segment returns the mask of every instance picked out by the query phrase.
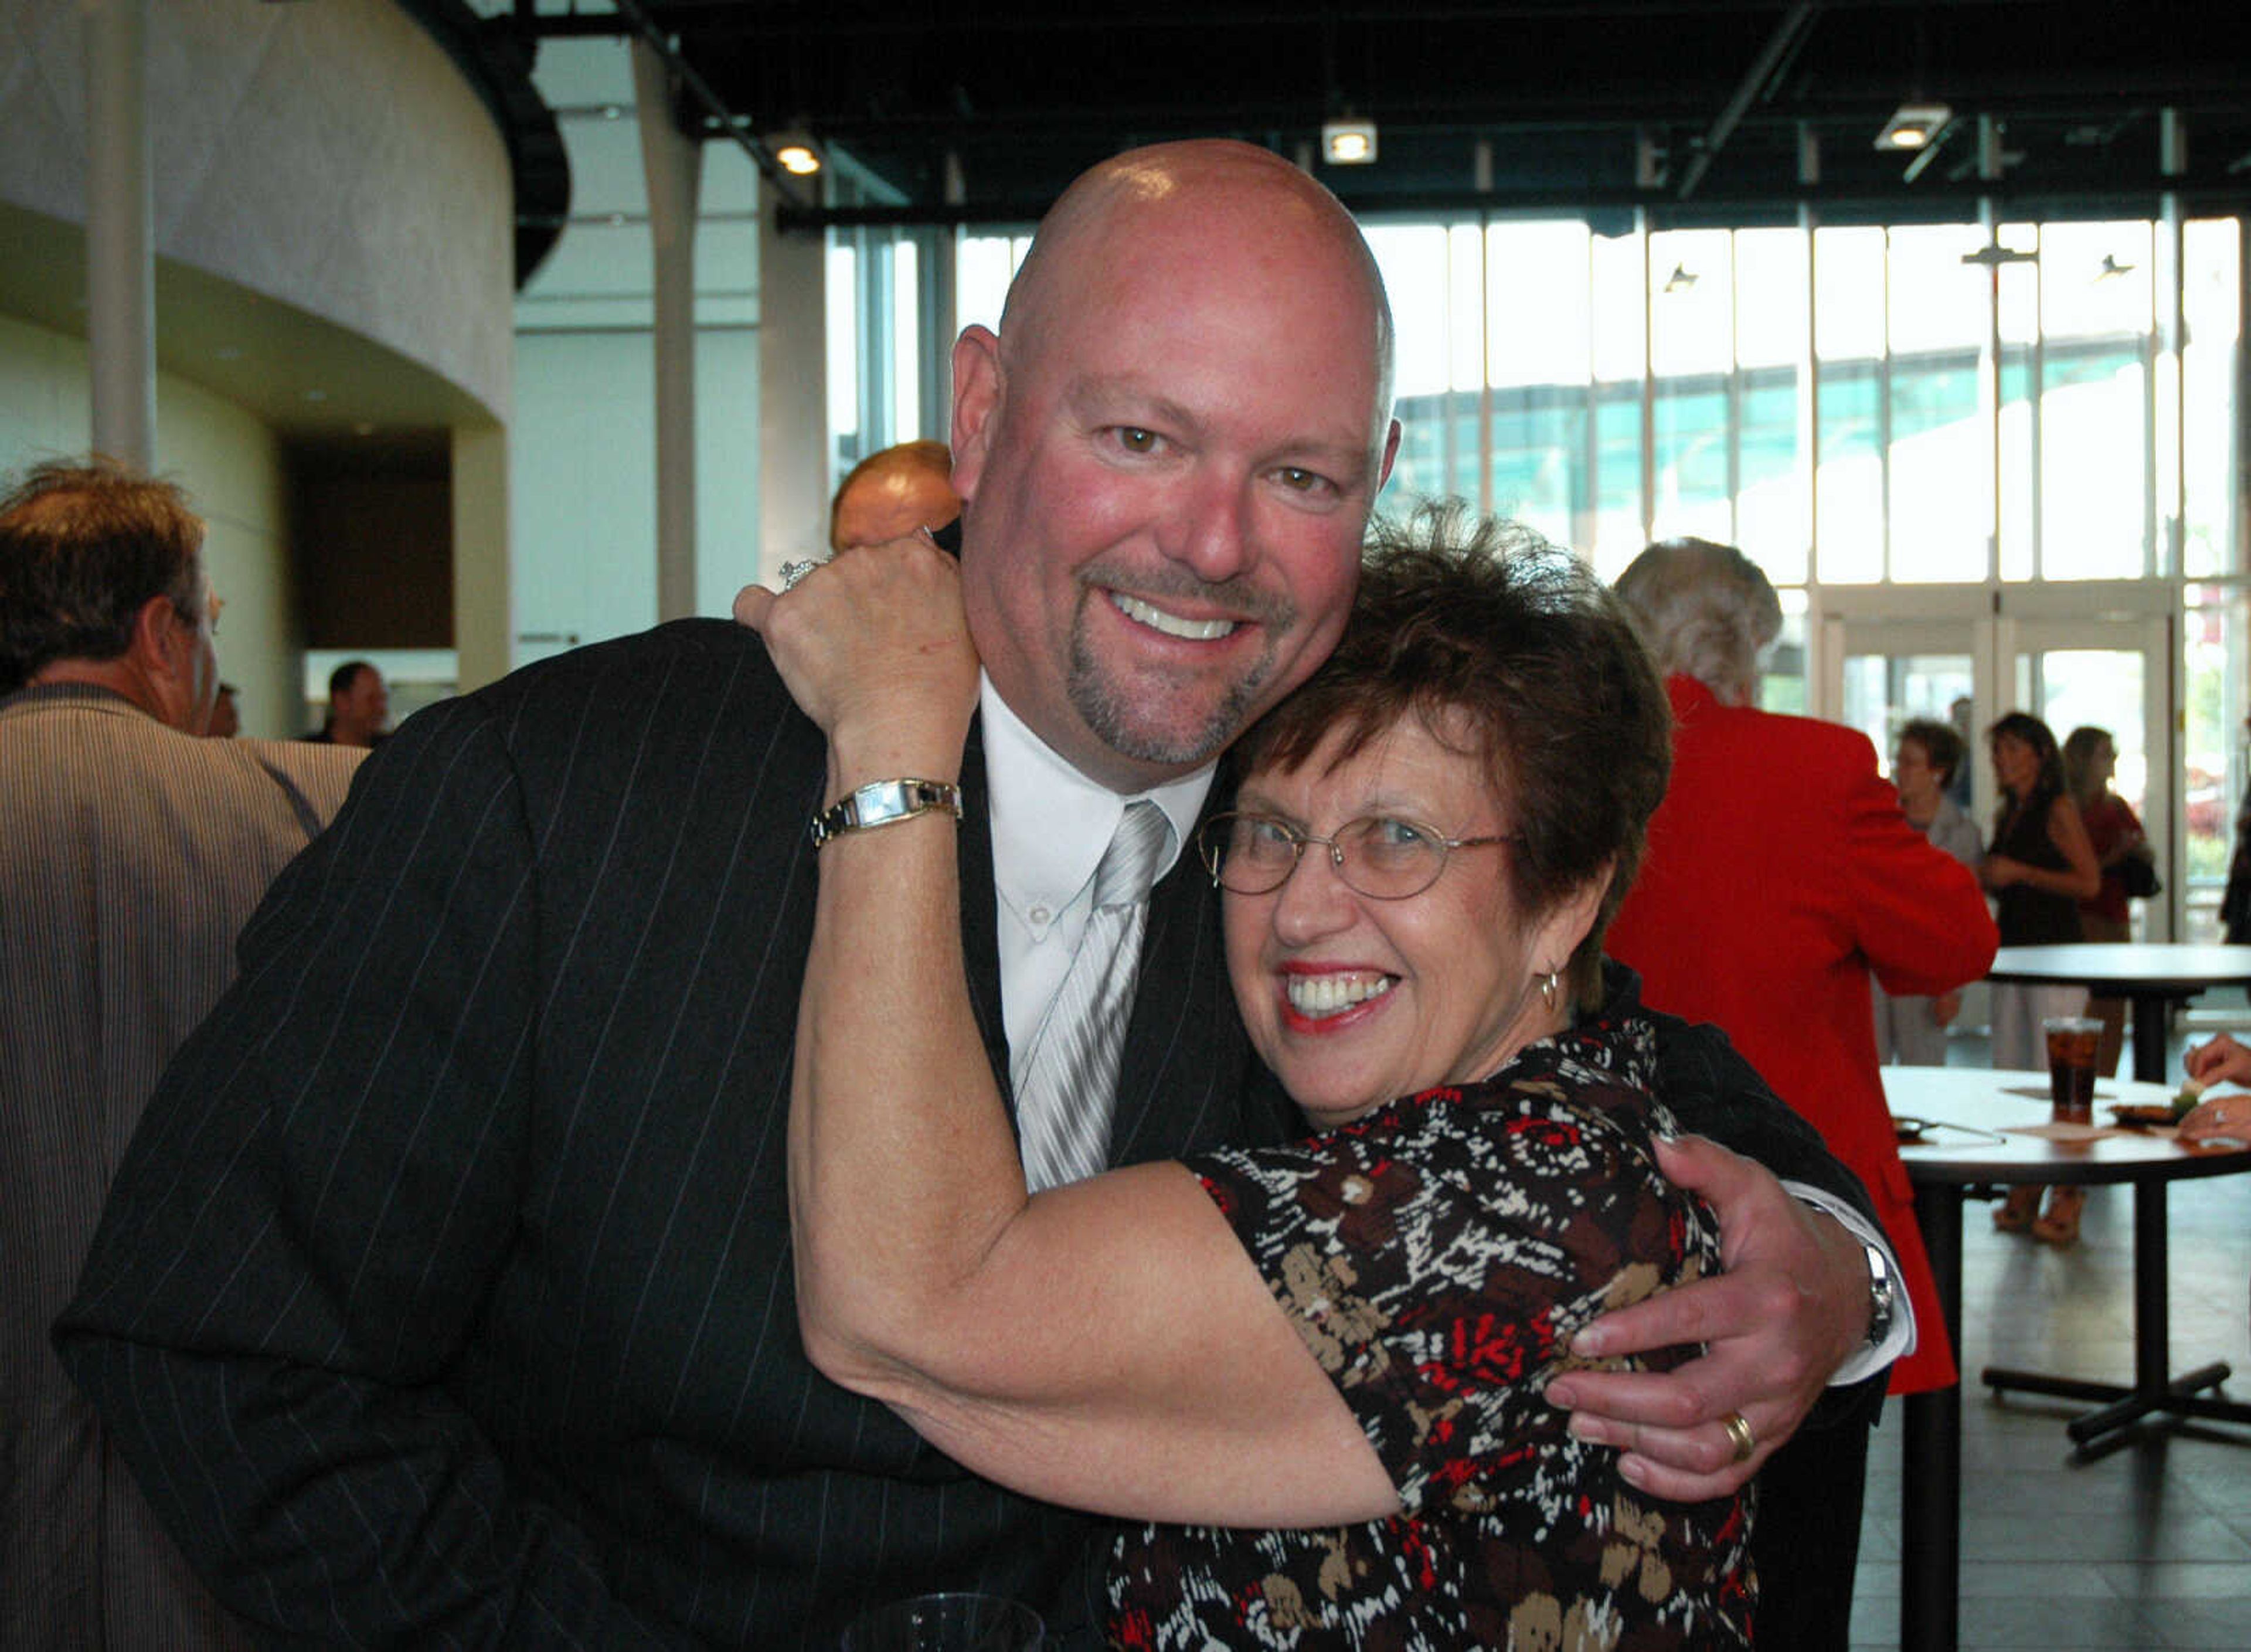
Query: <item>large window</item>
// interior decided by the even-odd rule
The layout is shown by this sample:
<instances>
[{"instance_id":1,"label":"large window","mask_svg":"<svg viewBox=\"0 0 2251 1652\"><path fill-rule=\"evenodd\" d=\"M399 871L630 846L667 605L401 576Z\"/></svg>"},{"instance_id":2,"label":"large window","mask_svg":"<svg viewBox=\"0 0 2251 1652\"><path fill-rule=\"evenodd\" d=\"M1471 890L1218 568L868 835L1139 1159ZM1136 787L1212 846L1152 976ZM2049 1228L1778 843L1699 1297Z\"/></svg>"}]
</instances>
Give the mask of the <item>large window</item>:
<instances>
[{"instance_id":1,"label":"large window","mask_svg":"<svg viewBox=\"0 0 2251 1652\"><path fill-rule=\"evenodd\" d=\"M1861 718L1885 752L1901 705L1970 700L1972 654L2001 648L1997 616L2044 614L2033 683L2006 661L1982 671L1975 716L1996 716L2018 698L2108 726L2145 772L2151 807L2168 833L2174 934L2206 937L2247 779L2246 718L2251 712L2251 576L2241 544L2242 226L2235 219L1656 229L1613 217L1375 221L1368 233L1395 307L1402 447L1382 509L1403 513L1422 496L1452 496L1521 519L1613 575L1652 538L1690 533L1740 544L1782 587L1789 620L1763 691L1770 705ZM2151 582L2171 641L2133 644L2159 687L2125 692L2116 642L2048 637L2055 624L2111 618L2119 582L2139 582L2132 607L2151 614ZM962 317L992 320L1024 239L995 235L961 243ZM1835 620L1892 612L1939 626L1944 642L1852 642ZM1928 681L1860 680L1929 656Z\"/></svg>"}]
</instances>

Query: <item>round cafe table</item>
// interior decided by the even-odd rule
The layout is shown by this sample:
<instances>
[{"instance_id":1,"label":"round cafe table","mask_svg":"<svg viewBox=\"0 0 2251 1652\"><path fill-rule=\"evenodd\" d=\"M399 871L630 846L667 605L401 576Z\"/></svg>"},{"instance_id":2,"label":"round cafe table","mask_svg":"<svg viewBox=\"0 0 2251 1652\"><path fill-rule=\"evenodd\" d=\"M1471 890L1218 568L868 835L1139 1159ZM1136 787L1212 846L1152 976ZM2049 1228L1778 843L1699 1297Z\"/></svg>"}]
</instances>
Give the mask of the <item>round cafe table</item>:
<instances>
[{"instance_id":1,"label":"round cafe table","mask_svg":"<svg viewBox=\"0 0 2251 1652\"><path fill-rule=\"evenodd\" d=\"M2216 985L2251 985L2251 946L2162 942L2113 942L2005 947L1998 951L1986 979L2001 983L2087 986L2095 996L2124 997L2130 1003L2134 1079L2147 1083L2164 1082L2168 1008Z\"/></svg>"},{"instance_id":2,"label":"round cafe table","mask_svg":"<svg viewBox=\"0 0 2251 1652\"><path fill-rule=\"evenodd\" d=\"M1960 1351L1963 1215L1972 1190L2024 1183L2124 1183L2133 1187L2135 1371L2131 1385L1989 1368L1982 1375L1988 1385L2102 1402L2066 1426L2070 1439L2082 1448L2153 1413L2251 1423L2251 1407L2204 1393L2229 1377L2229 1366L2215 1362L2174 1378L2169 1372L2167 1185L2174 1181L2251 1171L2251 1151L2240 1145L2199 1147L2180 1143L2170 1127L2125 1129L2111 1124L2111 1105L2165 1105L2172 1093L2162 1085L2098 1080L2093 1127L2054 1127L2046 1073L1891 1065L1881 1072L1894 1120L1928 1126L1900 1147L1950 1337ZM1911 1394L1905 1399L1901 1645L1922 1652L1951 1652L1957 1645L1960 1518L1960 1387Z\"/></svg>"}]
</instances>

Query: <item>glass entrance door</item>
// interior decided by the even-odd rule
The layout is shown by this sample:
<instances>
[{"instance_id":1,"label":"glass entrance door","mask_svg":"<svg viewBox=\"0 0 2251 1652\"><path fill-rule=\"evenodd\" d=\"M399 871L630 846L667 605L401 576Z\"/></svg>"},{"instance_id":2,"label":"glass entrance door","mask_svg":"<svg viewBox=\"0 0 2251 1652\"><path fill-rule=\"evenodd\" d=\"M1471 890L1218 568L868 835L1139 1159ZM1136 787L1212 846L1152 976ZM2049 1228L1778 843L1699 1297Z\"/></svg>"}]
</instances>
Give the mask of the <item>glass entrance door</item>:
<instances>
[{"instance_id":1,"label":"glass entrance door","mask_svg":"<svg viewBox=\"0 0 2251 1652\"><path fill-rule=\"evenodd\" d=\"M2061 743L2079 726L2100 727L2110 734L2118 755L2112 788L2132 809L2157 853L2165 887L2157 899L2130 903L2134 938L2166 941L2179 933L2180 892L2187 881L2171 816L2172 788L2164 781L2179 764L2170 682L2178 619L2167 611L2149 612L2150 593L2136 590L2141 614L2129 608L2021 617L2003 623L2000 641L2008 656L2012 702L2043 718ZM2049 603L2071 587L2053 586L2037 594Z\"/></svg>"}]
</instances>

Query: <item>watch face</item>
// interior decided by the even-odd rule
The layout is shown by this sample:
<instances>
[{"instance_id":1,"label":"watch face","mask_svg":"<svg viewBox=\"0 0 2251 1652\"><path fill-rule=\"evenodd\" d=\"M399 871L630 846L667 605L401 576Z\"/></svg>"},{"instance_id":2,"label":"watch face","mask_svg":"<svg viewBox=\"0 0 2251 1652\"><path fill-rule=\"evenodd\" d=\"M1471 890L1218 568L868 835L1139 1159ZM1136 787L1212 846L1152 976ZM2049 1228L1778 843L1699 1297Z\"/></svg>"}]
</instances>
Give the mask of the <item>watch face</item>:
<instances>
[{"instance_id":1,"label":"watch face","mask_svg":"<svg viewBox=\"0 0 2251 1652\"><path fill-rule=\"evenodd\" d=\"M1895 1286L1888 1262L1882 1251L1874 1244L1865 1244L1870 1276L1870 1316L1867 1339L1869 1346L1880 1345L1889 1333L1895 1315Z\"/></svg>"}]
</instances>

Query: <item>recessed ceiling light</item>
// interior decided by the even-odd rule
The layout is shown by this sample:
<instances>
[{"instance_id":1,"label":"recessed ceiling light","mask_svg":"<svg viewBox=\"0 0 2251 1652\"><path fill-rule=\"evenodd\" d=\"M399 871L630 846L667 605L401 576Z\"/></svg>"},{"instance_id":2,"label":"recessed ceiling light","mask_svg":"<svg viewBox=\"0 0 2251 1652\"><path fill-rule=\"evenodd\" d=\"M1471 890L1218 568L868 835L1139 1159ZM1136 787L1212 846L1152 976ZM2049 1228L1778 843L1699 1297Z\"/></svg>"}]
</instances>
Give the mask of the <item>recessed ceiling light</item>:
<instances>
[{"instance_id":1,"label":"recessed ceiling light","mask_svg":"<svg viewBox=\"0 0 2251 1652\"><path fill-rule=\"evenodd\" d=\"M1377 129L1375 121L1353 118L1326 121L1322 128L1323 155L1327 163L1333 165L1366 164L1374 163L1377 157Z\"/></svg>"},{"instance_id":2,"label":"recessed ceiling light","mask_svg":"<svg viewBox=\"0 0 2251 1652\"><path fill-rule=\"evenodd\" d=\"M793 128L767 135L766 142L769 151L776 163L785 171L795 177L810 177L821 172L825 158L810 134L800 128Z\"/></svg>"},{"instance_id":3,"label":"recessed ceiling light","mask_svg":"<svg viewBox=\"0 0 2251 1652\"><path fill-rule=\"evenodd\" d=\"M1886 150L1921 149L1928 146L1951 117L1950 107L1943 103L1904 102L1895 110L1876 138L1874 148Z\"/></svg>"}]
</instances>

